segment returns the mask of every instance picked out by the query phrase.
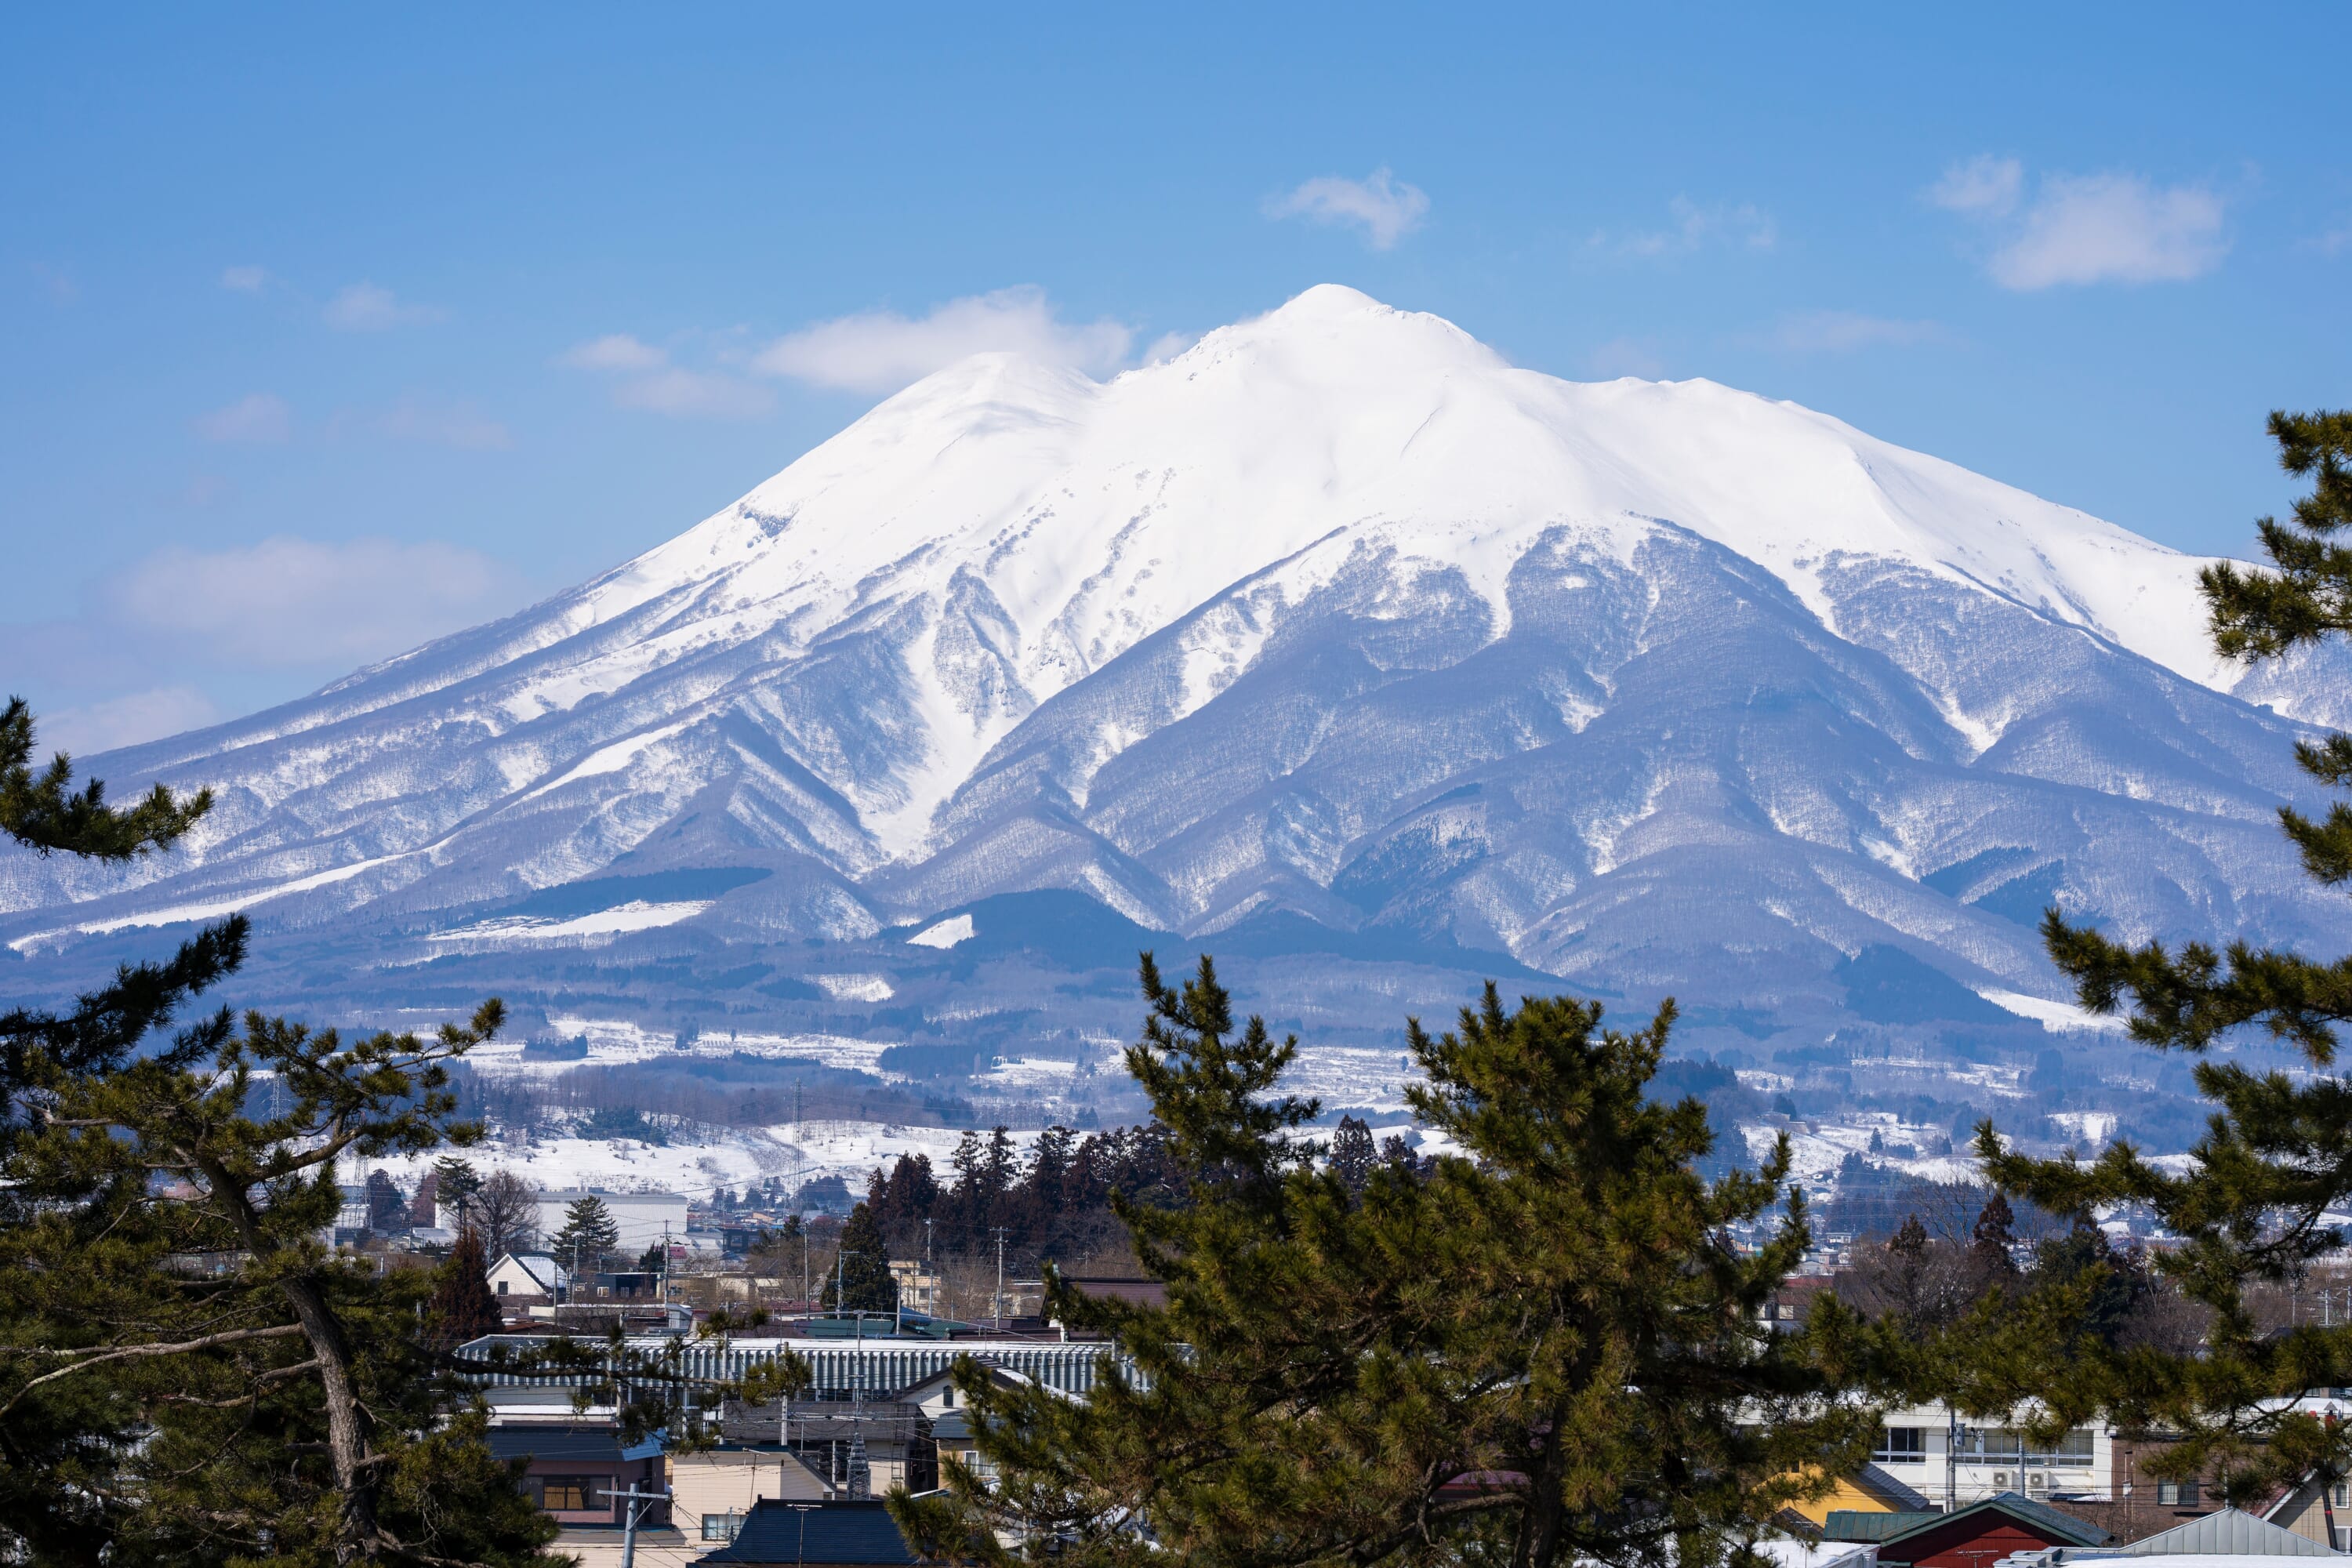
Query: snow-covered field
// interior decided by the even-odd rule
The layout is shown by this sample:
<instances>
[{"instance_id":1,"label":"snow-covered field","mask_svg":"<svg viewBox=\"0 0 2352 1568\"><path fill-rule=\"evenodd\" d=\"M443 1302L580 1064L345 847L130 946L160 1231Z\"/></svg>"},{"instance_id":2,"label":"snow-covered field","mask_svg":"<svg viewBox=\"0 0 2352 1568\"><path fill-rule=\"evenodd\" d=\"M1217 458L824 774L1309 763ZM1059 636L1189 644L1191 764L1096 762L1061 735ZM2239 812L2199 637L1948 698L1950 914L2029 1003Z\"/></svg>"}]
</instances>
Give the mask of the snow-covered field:
<instances>
[{"instance_id":1,"label":"snow-covered field","mask_svg":"<svg viewBox=\"0 0 2352 1568\"><path fill-rule=\"evenodd\" d=\"M882 1070L878 1059L891 1043L826 1034L707 1033L681 1047L674 1037L629 1021L551 1015L550 1026L561 1037L585 1039L590 1065L618 1065L684 1055L723 1058L738 1055L808 1062L821 1066L866 1073L886 1082L904 1081L904 1076ZM497 1041L468 1053L467 1065L483 1071L561 1072L583 1065L580 1060L525 1060L521 1041Z\"/></svg>"},{"instance_id":2,"label":"snow-covered field","mask_svg":"<svg viewBox=\"0 0 2352 1568\"><path fill-rule=\"evenodd\" d=\"M631 1139L498 1137L471 1151L436 1150L429 1154L366 1162L363 1170L384 1169L409 1194L435 1160L457 1152L484 1173L507 1168L543 1190L586 1186L618 1191L666 1191L699 1198L721 1187L738 1188L775 1175L790 1184L837 1175L858 1195L874 1168L892 1165L901 1153L926 1153L943 1183L950 1177L950 1159L965 1130L856 1121L806 1121L656 1145ZM1010 1133L1024 1162L1035 1142L1039 1130L1027 1129ZM342 1173L345 1181L362 1179L363 1168L347 1162Z\"/></svg>"}]
</instances>

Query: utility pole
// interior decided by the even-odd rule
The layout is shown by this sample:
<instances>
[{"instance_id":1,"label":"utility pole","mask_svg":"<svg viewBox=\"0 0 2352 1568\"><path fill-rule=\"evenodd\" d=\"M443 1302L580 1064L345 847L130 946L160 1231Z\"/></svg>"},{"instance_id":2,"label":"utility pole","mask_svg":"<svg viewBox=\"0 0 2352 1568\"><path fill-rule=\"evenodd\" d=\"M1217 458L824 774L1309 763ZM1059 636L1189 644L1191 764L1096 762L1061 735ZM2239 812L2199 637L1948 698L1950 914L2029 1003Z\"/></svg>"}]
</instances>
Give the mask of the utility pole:
<instances>
[{"instance_id":1,"label":"utility pole","mask_svg":"<svg viewBox=\"0 0 2352 1568\"><path fill-rule=\"evenodd\" d=\"M802 1302L804 1310L809 1302L810 1277L810 1237L808 1229L803 1216L803 1288Z\"/></svg>"},{"instance_id":2,"label":"utility pole","mask_svg":"<svg viewBox=\"0 0 2352 1568\"><path fill-rule=\"evenodd\" d=\"M1007 1229L1001 1226L994 1228L996 1247L996 1292L993 1305L996 1326L1001 1332L1004 1328L1003 1258Z\"/></svg>"},{"instance_id":3,"label":"utility pole","mask_svg":"<svg viewBox=\"0 0 2352 1568\"><path fill-rule=\"evenodd\" d=\"M622 1568L633 1568L636 1527L644 1509L655 1502L668 1500L671 1495L668 1488L657 1492L641 1492L633 1488L624 1492L606 1491L604 1495L614 1500L628 1500L625 1518Z\"/></svg>"},{"instance_id":4,"label":"utility pole","mask_svg":"<svg viewBox=\"0 0 2352 1568\"><path fill-rule=\"evenodd\" d=\"M815 1510L821 1505L814 1503L788 1503L784 1505L799 1514L799 1537L796 1562L798 1568L805 1568L805 1520L807 1512Z\"/></svg>"},{"instance_id":5,"label":"utility pole","mask_svg":"<svg viewBox=\"0 0 2352 1568\"><path fill-rule=\"evenodd\" d=\"M847 1469L847 1493L852 1500L862 1500L871 1497L870 1468L863 1428L866 1418L865 1404L866 1372L862 1348L862 1331L865 1313L861 1310L856 1317L857 1349L853 1357L854 1375L852 1426L853 1431Z\"/></svg>"},{"instance_id":6,"label":"utility pole","mask_svg":"<svg viewBox=\"0 0 2352 1568\"><path fill-rule=\"evenodd\" d=\"M663 1228L661 1281L661 1299L665 1310L665 1320L670 1302L670 1274L671 1263L669 1222L665 1219Z\"/></svg>"},{"instance_id":7,"label":"utility pole","mask_svg":"<svg viewBox=\"0 0 2352 1568\"><path fill-rule=\"evenodd\" d=\"M1956 1406L1948 1404L1947 1463L1947 1478L1945 1509L1947 1514L1953 1512L1956 1507L1957 1460L1959 1429Z\"/></svg>"}]
</instances>

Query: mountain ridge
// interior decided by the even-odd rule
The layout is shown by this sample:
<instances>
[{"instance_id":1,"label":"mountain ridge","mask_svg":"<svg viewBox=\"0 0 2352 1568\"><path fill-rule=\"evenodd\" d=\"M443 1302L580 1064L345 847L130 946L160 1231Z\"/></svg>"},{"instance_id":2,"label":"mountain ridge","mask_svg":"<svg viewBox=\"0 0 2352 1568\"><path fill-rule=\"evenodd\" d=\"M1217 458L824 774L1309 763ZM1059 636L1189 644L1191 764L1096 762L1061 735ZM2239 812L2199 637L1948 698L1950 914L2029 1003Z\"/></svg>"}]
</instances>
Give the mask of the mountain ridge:
<instances>
[{"instance_id":1,"label":"mountain ridge","mask_svg":"<svg viewBox=\"0 0 2352 1568\"><path fill-rule=\"evenodd\" d=\"M1139 926L1205 940L1276 911L1422 952L1490 951L1570 981L1636 994L1698 986L1721 1004L1833 1020L1851 997L1838 968L1881 946L1925 962L1968 991L2063 1005L2031 931L2008 915L2019 878L2138 937L2347 935L2342 912L2304 889L2272 823L2278 803L2308 798L2291 742L2340 715L2343 664L2331 653L2245 671L2211 655L2193 581L2200 561L1801 408L1703 382L1570 384L1516 368L1451 324L1328 285L1106 384L1006 355L981 355L916 384L695 528L527 611L373 665L279 710L98 759L112 782L213 783L222 804L182 854L121 873L0 858L0 934L17 952L57 950L247 907L294 934L355 923L394 959L654 943L867 945L932 913L1036 888L1082 891ZM669 900L609 931L484 925L491 911L545 889L683 867L738 865L766 873L714 898ZM1927 881L1999 852L2023 868Z\"/></svg>"}]
</instances>

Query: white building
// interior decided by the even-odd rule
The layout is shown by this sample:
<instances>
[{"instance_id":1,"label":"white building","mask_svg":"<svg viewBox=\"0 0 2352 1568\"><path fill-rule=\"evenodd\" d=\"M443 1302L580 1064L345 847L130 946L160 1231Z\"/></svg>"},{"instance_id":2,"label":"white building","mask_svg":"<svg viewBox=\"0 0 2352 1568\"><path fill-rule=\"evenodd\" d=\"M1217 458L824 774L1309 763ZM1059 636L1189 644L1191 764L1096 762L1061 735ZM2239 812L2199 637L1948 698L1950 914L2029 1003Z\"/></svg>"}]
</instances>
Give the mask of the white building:
<instances>
[{"instance_id":1,"label":"white building","mask_svg":"<svg viewBox=\"0 0 2352 1568\"><path fill-rule=\"evenodd\" d=\"M2063 1496L2106 1500L2114 1495L2115 1450L2111 1432L2105 1426L2078 1426L2047 1447L2031 1442L2023 1436L2024 1412L2018 1413L2007 1426L1979 1425L1965 1417L1957 1418L1943 1405L1924 1405L1889 1411L1872 1460L1942 1507L1961 1508L2007 1491L2037 1500Z\"/></svg>"},{"instance_id":2,"label":"white building","mask_svg":"<svg viewBox=\"0 0 2352 1568\"><path fill-rule=\"evenodd\" d=\"M620 1235L616 1251L632 1256L664 1239L666 1225L673 1241L685 1242L689 1201L684 1195L662 1192L616 1192L593 1188L541 1192L538 1195L538 1233L542 1239L551 1237L564 1226L568 1206L584 1197L596 1196L613 1219Z\"/></svg>"},{"instance_id":3,"label":"white building","mask_svg":"<svg viewBox=\"0 0 2352 1568\"><path fill-rule=\"evenodd\" d=\"M551 1300L559 1298L568 1281L567 1272L551 1257L536 1254L519 1255L505 1253L488 1269L486 1278L495 1297L543 1297Z\"/></svg>"}]
</instances>

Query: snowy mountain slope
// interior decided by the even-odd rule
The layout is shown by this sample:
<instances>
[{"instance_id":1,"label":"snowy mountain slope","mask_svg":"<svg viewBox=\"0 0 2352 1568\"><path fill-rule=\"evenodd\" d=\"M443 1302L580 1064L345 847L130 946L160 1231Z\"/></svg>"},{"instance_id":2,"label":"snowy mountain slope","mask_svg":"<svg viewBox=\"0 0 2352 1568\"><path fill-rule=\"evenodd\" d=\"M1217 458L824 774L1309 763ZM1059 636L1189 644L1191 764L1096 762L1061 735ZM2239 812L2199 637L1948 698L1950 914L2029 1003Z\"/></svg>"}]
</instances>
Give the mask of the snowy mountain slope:
<instances>
[{"instance_id":1,"label":"snowy mountain slope","mask_svg":"<svg viewBox=\"0 0 2352 1568\"><path fill-rule=\"evenodd\" d=\"M903 392L718 515L606 575L506 621L431 644L268 714L99 759L110 780L214 784L222 803L189 850L120 873L16 857L0 861L0 935L20 953L132 940L146 928L247 907L296 944L367 944L369 967L556 945L834 943L867 966L915 962L891 928L1024 889L1077 889L1139 925L1243 946L1298 918L1349 942L1499 953L1590 986L1827 1017L1861 1005L1896 953L1950 1017L1974 1015L1979 993L2057 995L2030 925L2044 901L2096 912L2132 935L2343 936L2344 911L2307 889L2276 837L2273 812L2304 789L2290 755L2299 717L2330 722L2350 682L2334 653L2246 676L2210 654L2191 558L1810 412L1706 383L1573 384L1514 368L1451 325L1327 286L1107 384L999 354L969 360ZM742 874L714 894L691 878L714 868Z\"/></svg>"}]
</instances>

